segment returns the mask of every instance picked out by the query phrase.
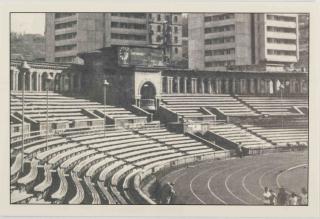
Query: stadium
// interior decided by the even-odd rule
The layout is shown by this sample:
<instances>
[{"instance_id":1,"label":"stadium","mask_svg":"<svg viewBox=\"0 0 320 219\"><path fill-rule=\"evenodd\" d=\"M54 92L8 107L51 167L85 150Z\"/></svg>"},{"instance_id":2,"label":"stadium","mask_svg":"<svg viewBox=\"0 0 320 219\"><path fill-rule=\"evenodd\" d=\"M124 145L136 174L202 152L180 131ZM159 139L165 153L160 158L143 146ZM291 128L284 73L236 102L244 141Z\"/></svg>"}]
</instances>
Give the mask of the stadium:
<instances>
[{"instance_id":1,"label":"stadium","mask_svg":"<svg viewBox=\"0 0 320 219\"><path fill-rule=\"evenodd\" d=\"M308 188L308 123L309 119L308 88L308 73L304 71L286 71L258 69L254 70L247 69L205 70L174 68L165 64L162 58L162 49L156 46L132 46L115 45L77 54L85 62L81 64L15 60L10 61L10 182L11 204L84 204L88 205L139 204L240 205L263 205L263 194L265 186L277 191L284 187L288 193L301 194L301 188ZM169 184L176 193L169 203L163 200L162 188Z\"/></svg>"}]
</instances>

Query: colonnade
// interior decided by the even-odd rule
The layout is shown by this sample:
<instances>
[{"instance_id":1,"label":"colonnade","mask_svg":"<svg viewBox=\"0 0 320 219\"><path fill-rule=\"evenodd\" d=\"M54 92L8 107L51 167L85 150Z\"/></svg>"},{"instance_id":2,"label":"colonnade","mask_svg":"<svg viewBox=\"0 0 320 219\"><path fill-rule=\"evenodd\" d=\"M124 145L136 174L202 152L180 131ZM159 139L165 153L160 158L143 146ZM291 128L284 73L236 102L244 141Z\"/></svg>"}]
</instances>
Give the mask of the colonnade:
<instances>
[{"instance_id":1,"label":"colonnade","mask_svg":"<svg viewBox=\"0 0 320 219\"><path fill-rule=\"evenodd\" d=\"M10 90L15 91L21 91L23 88L23 82L25 91L37 92L46 91L47 87L47 79L50 75L51 80L49 82L48 87L49 91L62 92L80 92L81 88L81 73L69 72L58 72L36 71L24 72L24 79L23 77L23 73L17 69L11 69L10 74Z\"/></svg>"},{"instance_id":2,"label":"colonnade","mask_svg":"<svg viewBox=\"0 0 320 219\"><path fill-rule=\"evenodd\" d=\"M254 78L222 77L196 77L174 76L162 76L162 93L165 94L234 94L240 94L247 95L245 94L264 95L273 95L280 94L282 89L284 95L297 94L305 94L308 92L307 85L307 80L303 78L268 78L258 77Z\"/></svg>"}]
</instances>

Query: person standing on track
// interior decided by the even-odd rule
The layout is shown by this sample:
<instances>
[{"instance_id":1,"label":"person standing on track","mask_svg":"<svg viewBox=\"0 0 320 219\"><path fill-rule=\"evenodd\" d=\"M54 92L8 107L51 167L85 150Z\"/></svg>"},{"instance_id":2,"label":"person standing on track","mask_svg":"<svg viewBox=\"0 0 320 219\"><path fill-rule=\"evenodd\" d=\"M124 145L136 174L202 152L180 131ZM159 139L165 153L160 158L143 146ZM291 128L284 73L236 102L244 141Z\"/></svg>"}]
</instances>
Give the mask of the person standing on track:
<instances>
[{"instance_id":1,"label":"person standing on track","mask_svg":"<svg viewBox=\"0 0 320 219\"><path fill-rule=\"evenodd\" d=\"M263 201L264 205L270 205L270 200L271 194L268 187L265 187L263 195Z\"/></svg>"},{"instance_id":2,"label":"person standing on track","mask_svg":"<svg viewBox=\"0 0 320 219\"><path fill-rule=\"evenodd\" d=\"M276 205L276 200L277 196L275 192L274 191L270 189L270 205Z\"/></svg>"},{"instance_id":3,"label":"person standing on track","mask_svg":"<svg viewBox=\"0 0 320 219\"><path fill-rule=\"evenodd\" d=\"M287 205L287 194L284 188L282 186L279 190L279 192L277 196L277 205Z\"/></svg>"},{"instance_id":4,"label":"person standing on track","mask_svg":"<svg viewBox=\"0 0 320 219\"><path fill-rule=\"evenodd\" d=\"M303 187L301 190L300 198L299 203L301 205L307 205L308 203L308 196L306 188Z\"/></svg>"},{"instance_id":5,"label":"person standing on track","mask_svg":"<svg viewBox=\"0 0 320 219\"><path fill-rule=\"evenodd\" d=\"M288 201L290 206L293 206L298 205L298 197L297 196L293 191L290 196Z\"/></svg>"}]
</instances>

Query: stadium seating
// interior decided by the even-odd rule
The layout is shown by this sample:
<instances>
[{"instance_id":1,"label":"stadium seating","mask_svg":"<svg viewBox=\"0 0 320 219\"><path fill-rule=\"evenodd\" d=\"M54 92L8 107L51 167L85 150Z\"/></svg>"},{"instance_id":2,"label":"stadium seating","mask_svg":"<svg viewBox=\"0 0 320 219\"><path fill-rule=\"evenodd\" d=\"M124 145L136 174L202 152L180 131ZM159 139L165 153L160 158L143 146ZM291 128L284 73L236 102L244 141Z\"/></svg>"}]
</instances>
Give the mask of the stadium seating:
<instances>
[{"instance_id":1,"label":"stadium seating","mask_svg":"<svg viewBox=\"0 0 320 219\"><path fill-rule=\"evenodd\" d=\"M230 95L228 94L203 95L200 94L184 95L163 95L162 100L163 104L169 109L175 112L185 116L200 116L204 114L200 111L200 107L217 108L221 111L228 116L256 116L256 113L246 106Z\"/></svg>"},{"instance_id":2,"label":"stadium seating","mask_svg":"<svg viewBox=\"0 0 320 219\"><path fill-rule=\"evenodd\" d=\"M48 99L48 120L51 122L63 121L86 120L97 118L98 117L91 116L82 112L82 108L92 113L96 111L100 112L100 115L105 113L108 117L112 119L127 118L142 118L137 116L130 111L126 110L121 107L117 107L109 105L105 106L102 104L85 99L81 98L63 96L63 95L57 93L49 92ZM47 111L47 96L46 92L25 92L24 96L25 106L24 108L25 112L25 116L38 122L42 122L46 121ZM10 103L12 112L22 112L22 92L11 92L11 101Z\"/></svg>"},{"instance_id":3,"label":"stadium seating","mask_svg":"<svg viewBox=\"0 0 320 219\"><path fill-rule=\"evenodd\" d=\"M294 144L294 145L298 142L302 144L302 143L308 145L308 129L305 127L290 126L286 123L284 127L268 125L269 126L257 125L241 125L245 128L256 135L269 141L275 145L280 146L285 146L289 143L290 144Z\"/></svg>"},{"instance_id":4,"label":"stadium seating","mask_svg":"<svg viewBox=\"0 0 320 219\"><path fill-rule=\"evenodd\" d=\"M231 141L237 144L241 141L241 145L246 148L267 148L274 147L271 143L266 141L251 133L246 130L239 127L233 124L229 123L220 123L222 124L217 124L209 130L211 131L209 132L213 132L213 133Z\"/></svg>"},{"instance_id":5,"label":"stadium seating","mask_svg":"<svg viewBox=\"0 0 320 219\"><path fill-rule=\"evenodd\" d=\"M293 106L300 107L308 107L308 99L304 97L286 97L282 98L278 97L256 96L236 96L250 106L259 113L268 115L273 116L282 116L299 115L299 113L293 110L292 109Z\"/></svg>"}]
</instances>

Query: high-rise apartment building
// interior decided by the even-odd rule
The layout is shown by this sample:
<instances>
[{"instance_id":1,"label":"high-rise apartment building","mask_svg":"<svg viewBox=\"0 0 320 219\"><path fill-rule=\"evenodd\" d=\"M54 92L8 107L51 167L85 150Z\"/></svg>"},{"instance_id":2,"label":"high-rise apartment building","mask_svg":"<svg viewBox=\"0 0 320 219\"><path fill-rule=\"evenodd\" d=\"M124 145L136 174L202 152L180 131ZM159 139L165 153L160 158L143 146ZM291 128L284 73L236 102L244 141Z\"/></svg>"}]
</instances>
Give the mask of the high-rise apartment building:
<instances>
[{"instance_id":1,"label":"high-rise apartment building","mask_svg":"<svg viewBox=\"0 0 320 219\"><path fill-rule=\"evenodd\" d=\"M230 66L262 65L267 66L288 66L297 62L299 58L298 39L298 16L295 14L265 14L261 13L257 14L249 13L227 13L193 14L188 14L189 48L189 68L205 70L223 70Z\"/></svg>"},{"instance_id":2,"label":"high-rise apartment building","mask_svg":"<svg viewBox=\"0 0 320 219\"><path fill-rule=\"evenodd\" d=\"M167 46L167 54L173 59L181 57L181 14L147 13L46 13L46 28L45 32L46 40L46 61L51 62L76 62L76 57L78 53L91 51L105 47L109 47L113 45L158 45L162 44L162 39L161 34L163 34L162 27L167 26L170 31L168 35L170 39ZM164 25L165 20L168 25Z\"/></svg>"}]
</instances>

